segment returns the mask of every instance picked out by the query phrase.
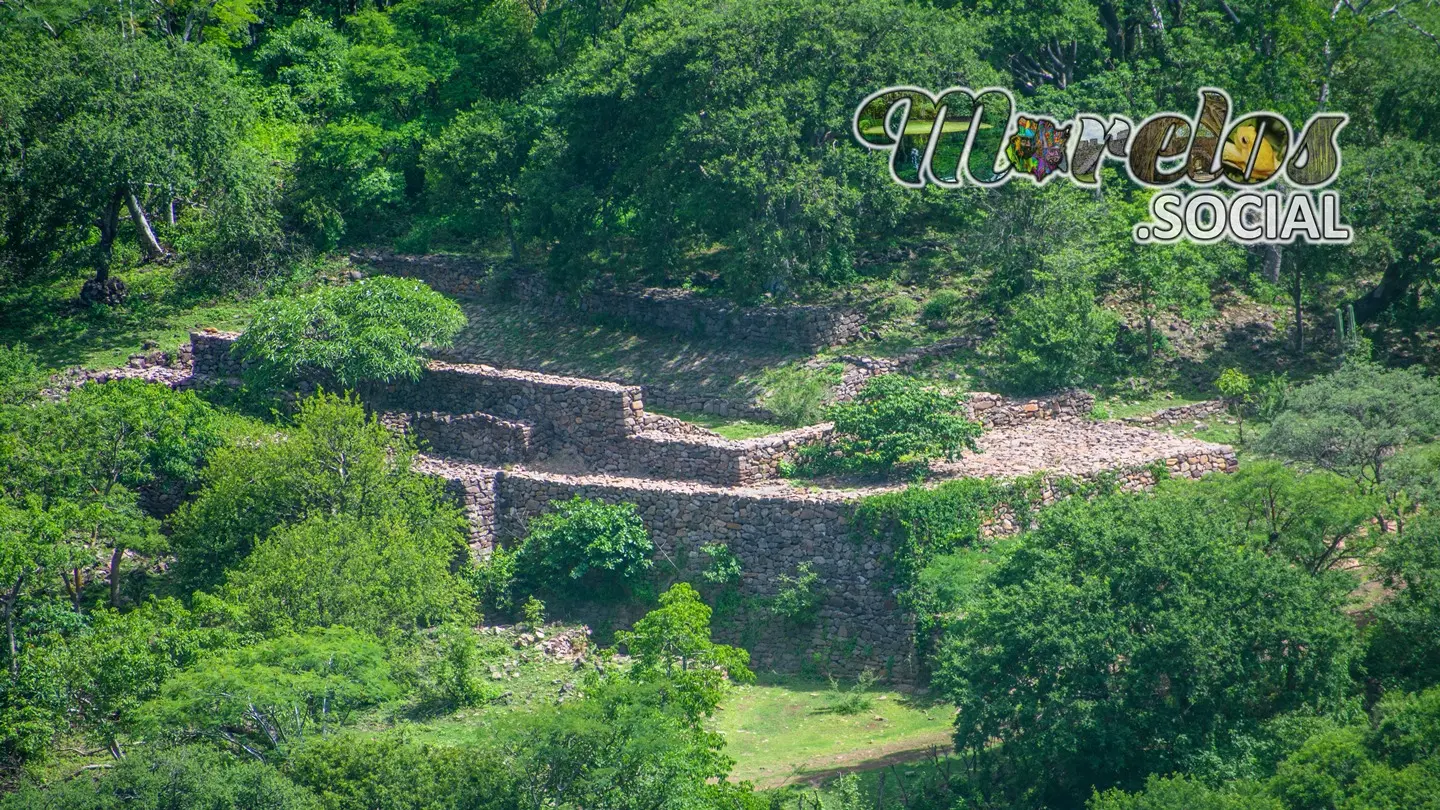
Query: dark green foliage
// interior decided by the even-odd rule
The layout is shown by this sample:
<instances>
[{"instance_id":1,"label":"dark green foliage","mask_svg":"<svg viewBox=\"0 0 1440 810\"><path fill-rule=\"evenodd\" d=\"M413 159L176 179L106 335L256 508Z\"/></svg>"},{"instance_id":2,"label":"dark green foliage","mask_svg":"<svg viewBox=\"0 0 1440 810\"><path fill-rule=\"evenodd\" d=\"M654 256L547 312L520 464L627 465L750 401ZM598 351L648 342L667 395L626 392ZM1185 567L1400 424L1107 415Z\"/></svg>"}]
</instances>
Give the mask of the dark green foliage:
<instances>
[{"instance_id":1,"label":"dark green foliage","mask_svg":"<svg viewBox=\"0 0 1440 810\"><path fill-rule=\"evenodd\" d=\"M567 598L614 597L638 582L651 567L654 548L634 504L608 504L576 496L570 500L556 504L553 510L531 520L527 527L527 536L516 553L516 571L527 587L543 589Z\"/></svg>"},{"instance_id":2,"label":"dark green foliage","mask_svg":"<svg viewBox=\"0 0 1440 810\"><path fill-rule=\"evenodd\" d=\"M454 746L432 746L410 741L402 731L379 734L342 733L311 741L300 749L288 764L288 775L320 798L319 806L327 810L499 810L518 806L520 799L515 782L504 761L490 751Z\"/></svg>"},{"instance_id":3,"label":"dark green foliage","mask_svg":"<svg viewBox=\"0 0 1440 810\"><path fill-rule=\"evenodd\" d=\"M523 185L531 231L549 248L556 272L571 278L593 274L596 263L633 271L637 263L652 278L681 269L684 251L721 242L730 248L724 282L733 294L780 293L817 282L838 282L851 277L856 238L866 230L888 230L919 203L890 182L883 164L844 142L861 88L878 88L897 83L985 86L994 74L975 59L976 31L958 13L885 0L835 4L747 2L656 3L631 16L547 89L548 130L532 149Z\"/></svg>"},{"instance_id":4,"label":"dark green foliage","mask_svg":"<svg viewBox=\"0 0 1440 810\"><path fill-rule=\"evenodd\" d=\"M462 535L453 526L411 525L408 515L393 513L372 517L314 514L297 523L278 526L256 544L249 555L229 570L222 593L243 608L250 626L267 633L340 625L380 634L410 630L465 616L469 605L464 582L450 572L452 563L464 550Z\"/></svg>"},{"instance_id":5,"label":"dark green foliage","mask_svg":"<svg viewBox=\"0 0 1440 810\"><path fill-rule=\"evenodd\" d=\"M1273 775L1264 780L1231 781L1215 788L1187 778L1151 778L1140 793L1128 794L1115 790L1094 796L1088 805L1089 810L1278 810L1394 810L1435 807L1440 790L1440 690L1434 688L1419 694L1395 694L1378 704L1368 723L1328 726L1304 738L1276 765Z\"/></svg>"},{"instance_id":6,"label":"dark green foliage","mask_svg":"<svg viewBox=\"0 0 1440 810\"><path fill-rule=\"evenodd\" d=\"M584 700L541 708L529 715L511 715L515 722L499 736L506 761L524 794L544 796L559 806L614 808L618 810L662 810L719 805L729 790L723 783L731 763L723 753L723 737L700 727L684 701L673 700L674 689L659 679L639 682L602 681L589 687Z\"/></svg>"},{"instance_id":7,"label":"dark green foliage","mask_svg":"<svg viewBox=\"0 0 1440 810\"><path fill-rule=\"evenodd\" d=\"M172 541L184 581L198 585L218 583L226 567L236 564L273 531L318 516L345 516L375 529L388 523L405 527L413 536L441 546L440 538L449 538L457 547L462 541L463 515L443 494L441 482L410 470L414 449L377 422L353 399L321 393L302 401L293 428L243 440L216 451L202 476L202 490L174 517L175 531Z\"/></svg>"},{"instance_id":8,"label":"dark green foliage","mask_svg":"<svg viewBox=\"0 0 1440 810\"><path fill-rule=\"evenodd\" d=\"M241 759L204 746L194 745L135 751L106 770L99 770L45 787L26 786L0 800L2 810L129 810L136 807L157 810L189 810L196 807L211 810L318 810L322 807L313 794L292 782L275 767L247 758Z\"/></svg>"},{"instance_id":9,"label":"dark green foliage","mask_svg":"<svg viewBox=\"0 0 1440 810\"><path fill-rule=\"evenodd\" d=\"M1187 767L1206 751L1224 750L1267 718L1301 707L1332 705L1346 690L1353 629L1333 592L1287 562L1247 548L1242 534L1203 506L1176 498L1117 494L1088 503L1074 498L1042 513L1039 528L1025 535L997 565L964 606L964 619L951 626L938 657L936 680L961 708L956 722L956 745L981 753L999 739L1004 756L1043 795L1057 801L1075 801L1096 787L1137 787L1146 775Z\"/></svg>"},{"instance_id":10,"label":"dark green foliage","mask_svg":"<svg viewBox=\"0 0 1440 810\"><path fill-rule=\"evenodd\" d=\"M976 450L975 438L981 433L981 426L965 416L964 397L942 392L916 379L895 374L887 374L870 379L853 400L828 407L825 414L835 425L835 436L828 445L809 445L804 452L807 460L819 469L834 469L875 474L889 473L899 464L922 465L934 459L953 458L963 449Z\"/></svg>"},{"instance_id":11,"label":"dark green foliage","mask_svg":"<svg viewBox=\"0 0 1440 810\"><path fill-rule=\"evenodd\" d=\"M1414 689L1440 682L1440 517L1430 514L1408 524L1402 534L1386 538L1386 546L1378 559L1384 583L1396 591L1375 608L1375 623L1368 629L1367 671L1388 687Z\"/></svg>"},{"instance_id":12,"label":"dark green foliage","mask_svg":"<svg viewBox=\"0 0 1440 810\"><path fill-rule=\"evenodd\" d=\"M950 553L972 545L978 540L982 523L999 501L1000 492L993 482L982 479L963 479L943 482L933 487L914 485L903 490L869 497L859 502L852 514L852 525L861 536L885 542L892 547L890 567L898 583L909 585L932 557Z\"/></svg>"},{"instance_id":13,"label":"dark green foliage","mask_svg":"<svg viewBox=\"0 0 1440 810\"><path fill-rule=\"evenodd\" d=\"M1000 347L1002 358L1000 374L1004 382L1017 391L1025 393L1041 393L1079 384L1094 376L1114 343L1117 323L1113 314L1097 306L1093 288L1079 283L1056 283L1042 290L1024 295L1014 302L1012 313L1002 328Z\"/></svg>"},{"instance_id":14,"label":"dark green foliage","mask_svg":"<svg viewBox=\"0 0 1440 810\"><path fill-rule=\"evenodd\" d=\"M418 379L424 367L422 346L446 347L467 321L455 301L436 293L421 281L379 275L342 286L324 287L306 294L273 299L260 306L250 327L237 340L234 350L254 363L245 372L261 382L273 385L293 382L305 374L319 374L348 388L366 380Z\"/></svg>"}]
</instances>

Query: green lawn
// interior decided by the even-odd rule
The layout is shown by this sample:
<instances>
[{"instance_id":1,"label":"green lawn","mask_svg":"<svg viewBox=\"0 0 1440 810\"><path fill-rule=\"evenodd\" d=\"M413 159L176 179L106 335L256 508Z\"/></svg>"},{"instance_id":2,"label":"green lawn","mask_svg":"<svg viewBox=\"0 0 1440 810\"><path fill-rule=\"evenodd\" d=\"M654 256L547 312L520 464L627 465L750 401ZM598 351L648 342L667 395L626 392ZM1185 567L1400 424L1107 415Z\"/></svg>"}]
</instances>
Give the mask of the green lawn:
<instances>
[{"instance_id":1,"label":"green lawn","mask_svg":"<svg viewBox=\"0 0 1440 810\"><path fill-rule=\"evenodd\" d=\"M726 753L737 761L731 778L752 781L761 788L821 780L850 770L864 770L927 755L933 746L949 746L952 730L953 707L922 695L878 686L870 691L871 708L854 715L841 715L828 710L836 698L826 683L789 678L771 678L749 686L737 687L725 700L712 724L727 739Z\"/></svg>"},{"instance_id":2,"label":"green lawn","mask_svg":"<svg viewBox=\"0 0 1440 810\"><path fill-rule=\"evenodd\" d=\"M120 274L132 291L125 304L115 307L83 307L77 299L84 277L79 275L54 278L0 292L0 310L5 314L0 323L0 344L24 344L37 353L43 366L57 369L73 366L103 368L123 365L127 357L152 345L168 351L187 341L188 332L206 325L229 331L245 327L259 298L215 297L193 294L176 281L173 267L152 265Z\"/></svg>"},{"instance_id":3,"label":"green lawn","mask_svg":"<svg viewBox=\"0 0 1440 810\"><path fill-rule=\"evenodd\" d=\"M711 430L724 438L737 441L771 435L793 429L789 426L741 419L734 419L708 414L655 409L646 407L648 411L682 420Z\"/></svg>"}]
</instances>

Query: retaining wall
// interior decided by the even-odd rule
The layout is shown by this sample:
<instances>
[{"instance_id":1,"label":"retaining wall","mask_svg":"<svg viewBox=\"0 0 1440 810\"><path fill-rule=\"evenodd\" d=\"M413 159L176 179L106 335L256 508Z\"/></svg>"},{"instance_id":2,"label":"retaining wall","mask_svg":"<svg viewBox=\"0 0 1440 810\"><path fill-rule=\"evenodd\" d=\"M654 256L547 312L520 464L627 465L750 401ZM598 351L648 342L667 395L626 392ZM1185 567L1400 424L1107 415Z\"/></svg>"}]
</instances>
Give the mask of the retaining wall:
<instances>
[{"instance_id":1,"label":"retaining wall","mask_svg":"<svg viewBox=\"0 0 1440 810\"><path fill-rule=\"evenodd\" d=\"M638 482L611 478L558 476L528 471L495 471L428 460L424 470L447 478L452 492L463 493L467 512L486 523L472 534L483 555L499 543L523 538L527 521L547 511L552 503L580 496L610 503L635 503L656 547L656 575L664 579L696 581L709 558L698 550L703 544L724 544L741 564L740 606L733 615L716 617L716 638L749 649L754 668L793 672L808 668L850 675L869 667L903 681L917 678L913 649L913 622L881 584L882 562L891 552L888 544L854 539L849 531L850 499L832 494L771 493L664 482ZM779 590L779 575L794 575L801 563L809 563L818 576L825 597L814 624L798 625L775 618L762 604ZM640 615L617 615L613 606L577 606L575 619L594 622L599 614L626 625Z\"/></svg>"},{"instance_id":2,"label":"retaining wall","mask_svg":"<svg viewBox=\"0 0 1440 810\"><path fill-rule=\"evenodd\" d=\"M542 307L624 321L630 324L725 340L745 341L812 349L846 343L859 337L865 316L854 309L815 305L762 306L742 307L720 299L702 297L685 290L650 288L624 288L603 282L574 301L549 287L540 276L529 272L508 278L509 289L519 298ZM489 292L495 283L490 264L459 256L410 256L376 252L353 253L351 259L390 274L422 279L434 289L456 296L476 296Z\"/></svg>"}]
</instances>

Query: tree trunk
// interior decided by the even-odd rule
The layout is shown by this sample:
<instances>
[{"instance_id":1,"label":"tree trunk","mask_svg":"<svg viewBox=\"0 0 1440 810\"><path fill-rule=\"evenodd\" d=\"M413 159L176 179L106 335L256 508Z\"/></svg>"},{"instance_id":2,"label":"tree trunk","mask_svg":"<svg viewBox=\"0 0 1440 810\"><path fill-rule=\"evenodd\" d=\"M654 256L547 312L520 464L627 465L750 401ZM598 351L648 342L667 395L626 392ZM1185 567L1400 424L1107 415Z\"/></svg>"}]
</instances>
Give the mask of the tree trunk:
<instances>
[{"instance_id":1,"label":"tree trunk","mask_svg":"<svg viewBox=\"0 0 1440 810\"><path fill-rule=\"evenodd\" d=\"M1302 272L1301 263L1292 259L1292 264L1294 268L1293 305L1295 324L1295 349L1297 355L1302 355L1304 350L1303 312L1302 303Z\"/></svg>"},{"instance_id":2,"label":"tree trunk","mask_svg":"<svg viewBox=\"0 0 1440 810\"><path fill-rule=\"evenodd\" d=\"M10 670L12 679L18 674L18 651L14 629L14 609L26 575L22 571L17 578L14 585L4 599L4 610L10 660Z\"/></svg>"},{"instance_id":3,"label":"tree trunk","mask_svg":"<svg viewBox=\"0 0 1440 810\"><path fill-rule=\"evenodd\" d=\"M1404 296L1410 287L1413 276L1413 265L1409 262L1396 262L1387 266L1379 283L1373 288L1350 302L1354 309L1356 323L1368 322Z\"/></svg>"},{"instance_id":4,"label":"tree trunk","mask_svg":"<svg viewBox=\"0 0 1440 810\"><path fill-rule=\"evenodd\" d=\"M135 226L142 249L148 259L157 259L166 255L166 251L159 243L138 200L132 192L127 191L125 195L126 203Z\"/></svg>"},{"instance_id":5,"label":"tree trunk","mask_svg":"<svg viewBox=\"0 0 1440 810\"><path fill-rule=\"evenodd\" d=\"M111 558L109 571L110 587L109 603L112 608L119 608L119 578L124 549L124 546L117 543Z\"/></svg>"},{"instance_id":6,"label":"tree trunk","mask_svg":"<svg viewBox=\"0 0 1440 810\"><path fill-rule=\"evenodd\" d=\"M118 231L119 219L119 208L122 197L122 191L117 188L106 206L98 223L100 231L100 239L98 245L95 281L102 282L108 280L113 251L113 244Z\"/></svg>"}]
</instances>

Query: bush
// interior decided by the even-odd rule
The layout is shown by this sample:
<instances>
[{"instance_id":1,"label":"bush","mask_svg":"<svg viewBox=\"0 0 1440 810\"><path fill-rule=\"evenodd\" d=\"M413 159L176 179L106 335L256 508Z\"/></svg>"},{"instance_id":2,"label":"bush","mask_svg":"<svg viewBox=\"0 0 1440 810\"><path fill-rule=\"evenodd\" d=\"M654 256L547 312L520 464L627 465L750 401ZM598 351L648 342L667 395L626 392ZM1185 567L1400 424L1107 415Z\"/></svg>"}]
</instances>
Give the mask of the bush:
<instances>
[{"instance_id":1,"label":"bush","mask_svg":"<svg viewBox=\"0 0 1440 810\"><path fill-rule=\"evenodd\" d=\"M776 594L769 600L768 609L772 614L798 625L811 625L818 619L818 612L825 599L825 592L820 588L818 575L809 561L798 565L794 576L782 574L775 579L780 584Z\"/></svg>"},{"instance_id":2,"label":"bush","mask_svg":"<svg viewBox=\"0 0 1440 810\"><path fill-rule=\"evenodd\" d=\"M855 715L871 710L874 702L868 693L876 681L876 676L873 670L867 668L858 675L854 684L843 691L834 676L829 678L830 701L825 708L831 713L847 716Z\"/></svg>"},{"instance_id":3,"label":"bush","mask_svg":"<svg viewBox=\"0 0 1440 810\"><path fill-rule=\"evenodd\" d=\"M854 400L828 407L825 414L835 423L835 437L829 446L810 445L803 452L806 459L819 468L868 473L888 473L899 463L923 464L937 458L953 458L963 449L976 450L975 438L981 433L981 426L964 415L964 397L942 392L915 379L898 375L883 375L869 380Z\"/></svg>"},{"instance_id":4,"label":"bush","mask_svg":"<svg viewBox=\"0 0 1440 810\"><path fill-rule=\"evenodd\" d=\"M318 373L332 377L346 389L366 380L418 379L423 369L422 346L448 346L467 321L457 304L419 281L378 275L344 286L326 287L302 295L271 299L259 307L252 323L236 343L235 350L253 362L245 374L265 387L292 383L305 373Z\"/></svg>"},{"instance_id":5,"label":"bush","mask_svg":"<svg viewBox=\"0 0 1440 810\"><path fill-rule=\"evenodd\" d=\"M356 399L321 393L302 401L293 427L217 449L201 473L202 490L176 513L172 539L182 580L187 586L204 587L220 582L226 568L235 565L278 527L300 523L313 515L349 515L360 519L396 521L415 536L448 535L463 542L464 515L445 495L441 481L412 471L413 447L370 417Z\"/></svg>"},{"instance_id":6,"label":"bush","mask_svg":"<svg viewBox=\"0 0 1440 810\"><path fill-rule=\"evenodd\" d=\"M966 300L965 295L955 290L943 289L936 292L925 304L922 311L923 316L927 321L936 322L950 321L963 310Z\"/></svg>"},{"instance_id":7,"label":"bush","mask_svg":"<svg viewBox=\"0 0 1440 810\"><path fill-rule=\"evenodd\" d=\"M1015 390L1027 393L1039 393L1082 383L1102 364L1115 341L1118 323L1113 313L1096 306L1092 289L1086 285L1065 286L1057 284L1054 288L1025 294L1015 302L1012 313L1004 322L999 340L1001 359L1000 375L1003 382Z\"/></svg>"},{"instance_id":8,"label":"bush","mask_svg":"<svg viewBox=\"0 0 1440 810\"><path fill-rule=\"evenodd\" d=\"M311 735L319 736L349 721L356 712L398 696L401 688L393 681L384 648L372 638L340 626L266 640L252 646L213 655L166 682L158 697L137 710L136 728L149 734L210 740L243 756L261 751L282 753Z\"/></svg>"},{"instance_id":9,"label":"bush","mask_svg":"<svg viewBox=\"0 0 1440 810\"><path fill-rule=\"evenodd\" d=\"M22 345L6 346L0 343L0 405L17 404L34 398L44 381L44 376L38 364L35 354Z\"/></svg>"},{"instance_id":10,"label":"bush","mask_svg":"<svg viewBox=\"0 0 1440 810\"><path fill-rule=\"evenodd\" d=\"M644 575L651 567L654 547L634 504L611 505L577 496L529 522L527 537L518 551L517 571L521 579L533 589L543 589L564 597L577 598L588 596L613 597Z\"/></svg>"}]
</instances>

